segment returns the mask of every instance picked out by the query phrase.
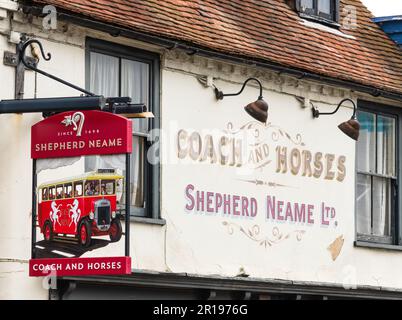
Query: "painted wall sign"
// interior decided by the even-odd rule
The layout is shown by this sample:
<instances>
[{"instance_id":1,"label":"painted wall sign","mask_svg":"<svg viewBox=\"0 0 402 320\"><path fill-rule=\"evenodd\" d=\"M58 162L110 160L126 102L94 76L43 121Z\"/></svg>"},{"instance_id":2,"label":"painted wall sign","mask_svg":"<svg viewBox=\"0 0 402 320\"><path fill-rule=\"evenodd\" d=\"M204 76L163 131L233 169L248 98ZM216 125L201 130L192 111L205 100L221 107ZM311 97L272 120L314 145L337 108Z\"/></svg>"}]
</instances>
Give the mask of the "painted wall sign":
<instances>
[{"instance_id":1,"label":"painted wall sign","mask_svg":"<svg viewBox=\"0 0 402 320\"><path fill-rule=\"evenodd\" d=\"M126 274L131 272L131 261L128 248L129 228L128 218L126 214L129 201L129 194L123 192L123 186L130 185L129 181L125 182L124 172L129 164L129 156L132 150L132 122L124 117L100 111L74 111L54 115L32 126L31 154L34 162L34 180L32 258L30 262L30 276L43 276L51 274L57 276L103 274ZM125 256L116 256L116 251L125 249ZM118 244L125 234L125 247ZM41 168L40 172L35 170L38 163ZM126 229L123 235L124 222ZM36 186L38 179L40 183Z\"/></svg>"},{"instance_id":2,"label":"painted wall sign","mask_svg":"<svg viewBox=\"0 0 402 320\"><path fill-rule=\"evenodd\" d=\"M222 223L231 236L237 231L265 248L289 239L293 233L296 240L301 241L307 229L316 225L322 228L337 229L339 216L336 208L330 201L292 200L292 192L303 188L303 181L307 180L313 183L342 184L347 176L346 163L347 159L345 155L317 150L306 143L301 134L292 135L283 128L270 122L265 124L255 121L250 121L236 128L232 123L228 123L225 129L200 130L180 129L176 130L176 139L177 157L185 164L201 165L204 171L217 166L227 169L231 174L231 181L245 186L246 192L231 193L218 191L214 186L203 188L191 180L184 186L184 211L189 215L222 218ZM274 225L271 237L261 235L262 225ZM278 196L272 189L288 190L284 197ZM252 196L249 192L253 185L262 190ZM294 229L284 234L280 229L287 226ZM243 225L255 221L253 227L247 228Z\"/></svg>"},{"instance_id":3,"label":"painted wall sign","mask_svg":"<svg viewBox=\"0 0 402 320\"><path fill-rule=\"evenodd\" d=\"M293 202L279 199L275 196L267 195L265 199L259 202L255 197L251 197L200 190L197 190L194 185L190 184L185 187L185 198L186 202L185 209L187 213L191 213L204 214L210 216L218 215L229 218L245 217L243 218L253 219L262 214L265 221L286 223L300 225L310 225L319 224L322 226L332 226L336 227L338 223L336 220L336 209L323 202L317 204Z\"/></svg>"},{"instance_id":4,"label":"painted wall sign","mask_svg":"<svg viewBox=\"0 0 402 320\"><path fill-rule=\"evenodd\" d=\"M212 133L202 133L195 131L190 132L184 129L179 130L177 134L178 159L190 159L197 162L236 167L245 167L251 169L259 169L274 166L271 170L278 173L317 179L322 179L342 182L346 177L345 156L311 150L307 148L300 133L293 137L281 127L269 123L265 124L255 121L251 121L236 129L232 123L228 123L227 129L216 131ZM281 144L282 140L287 144Z\"/></svg>"},{"instance_id":5,"label":"painted wall sign","mask_svg":"<svg viewBox=\"0 0 402 320\"><path fill-rule=\"evenodd\" d=\"M36 159L80 156L85 155L130 153L132 150L132 122L124 117L101 111L78 111L61 113L43 120L32 127L31 134L31 158Z\"/></svg>"}]
</instances>

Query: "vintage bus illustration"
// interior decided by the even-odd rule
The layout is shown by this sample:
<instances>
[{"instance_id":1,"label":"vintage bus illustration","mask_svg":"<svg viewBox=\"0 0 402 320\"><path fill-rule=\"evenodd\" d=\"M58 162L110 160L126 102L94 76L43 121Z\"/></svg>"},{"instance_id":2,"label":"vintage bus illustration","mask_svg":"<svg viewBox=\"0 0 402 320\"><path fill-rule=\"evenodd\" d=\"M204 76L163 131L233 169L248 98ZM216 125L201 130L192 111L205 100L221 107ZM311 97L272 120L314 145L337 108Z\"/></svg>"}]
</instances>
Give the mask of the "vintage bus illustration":
<instances>
[{"instance_id":1,"label":"vintage bus illustration","mask_svg":"<svg viewBox=\"0 0 402 320\"><path fill-rule=\"evenodd\" d=\"M72 237L78 240L79 244L84 247L90 247L92 237L109 235L111 243L119 241L122 235L122 226L117 213L118 206L121 195L120 191L123 183L123 176L116 174L114 170L103 170L101 169L95 172L90 172L73 178L45 183L38 187L38 223L45 240L49 242L57 238Z\"/></svg>"}]
</instances>

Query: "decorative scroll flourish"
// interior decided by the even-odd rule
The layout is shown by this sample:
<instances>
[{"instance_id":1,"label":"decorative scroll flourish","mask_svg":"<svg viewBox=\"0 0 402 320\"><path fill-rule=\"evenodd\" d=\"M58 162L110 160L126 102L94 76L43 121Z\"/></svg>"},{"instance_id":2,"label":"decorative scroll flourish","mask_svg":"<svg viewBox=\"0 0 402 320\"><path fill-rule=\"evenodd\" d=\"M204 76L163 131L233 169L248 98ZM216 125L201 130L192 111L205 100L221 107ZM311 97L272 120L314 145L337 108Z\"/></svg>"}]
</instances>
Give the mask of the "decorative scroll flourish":
<instances>
[{"instance_id":1,"label":"decorative scroll flourish","mask_svg":"<svg viewBox=\"0 0 402 320\"><path fill-rule=\"evenodd\" d=\"M256 179L255 180L239 179L237 180L250 183L257 185L263 186L276 187L281 187L294 188L296 187L280 184L274 182L270 182Z\"/></svg>"},{"instance_id":2,"label":"decorative scroll flourish","mask_svg":"<svg viewBox=\"0 0 402 320\"><path fill-rule=\"evenodd\" d=\"M271 136L274 141L278 141L280 139L278 138L284 137L286 138L294 144L297 145L301 146L305 146L305 144L302 140L302 137L300 133L297 134L295 139L291 137L291 135L285 131L285 130L278 126L273 125L272 126L270 122L269 124L268 122L267 127L272 129L274 130L271 135Z\"/></svg>"},{"instance_id":3,"label":"decorative scroll flourish","mask_svg":"<svg viewBox=\"0 0 402 320\"><path fill-rule=\"evenodd\" d=\"M305 143L303 142L301 134L299 133L293 138L290 134L280 127L272 124L271 123L263 124L257 121L251 121L236 129L235 130L233 123L229 122L227 125L227 129L223 131L228 134L232 134L233 135L241 133L243 131L250 131L252 134L256 142L251 145L256 146L263 144L269 134L263 135L264 131L268 133L269 129L272 131L270 135L273 141L277 141L281 138L287 139L294 144L301 146L305 146Z\"/></svg>"},{"instance_id":4,"label":"decorative scroll flourish","mask_svg":"<svg viewBox=\"0 0 402 320\"><path fill-rule=\"evenodd\" d=\"M236 230L240 231L243 234L249 239L253 241L266 248L280 243L291 238L292 235L294 235L297 241L301 241L306 231L304 230L296 230L287 234L283 234L277 226L272 229L272 237L261 235L260 226L256 225L252 226L251 228L247 230L241 226L237 224L225 221L222 223L227 229L229 235L233 235Z\"/></svg>"},{"instance_id":5,"label":"decorative scroll flourish","mask_svg":"<svg viewBox=\"0 0 402 320\"><path fill-rule=\"evenodd\" d=\"M236 129L234 129L234 127L233 123L229 122L227 125L227 129L223 131L225 131L227 133L232 134L236 134L242 131L243 130L249 130L253 129L258 130L264 130L268 127L267 126L266 124L263 124L257 121L251 121Z\"/></svg>"}]
</instances>

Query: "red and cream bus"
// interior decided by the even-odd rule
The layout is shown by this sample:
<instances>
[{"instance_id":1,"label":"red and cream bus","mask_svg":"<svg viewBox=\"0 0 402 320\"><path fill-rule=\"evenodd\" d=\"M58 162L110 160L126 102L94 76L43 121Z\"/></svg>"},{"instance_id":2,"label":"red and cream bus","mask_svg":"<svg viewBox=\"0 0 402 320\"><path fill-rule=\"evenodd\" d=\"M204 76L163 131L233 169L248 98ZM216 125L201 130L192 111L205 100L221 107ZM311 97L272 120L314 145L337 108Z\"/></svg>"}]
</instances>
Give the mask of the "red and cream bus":
<instances>
[{"instance_id":1,"label":"red and cream bus","mask_svg":"<svg viewBox=\"0 0 402 320\"><path fill-rule=\"evenodd\" d=\"M101 169L96 172L85 173L82 176L41 184L38 189L38 223L46 241L51 241L55 238L63 237L74 236L82 246L86 247L90 246L92 237L109 235L111 242L115 242L119 241L122 235L122 226L117 214L117 206L121 194L119 195L123 181L123 176L117 174L112 170L103 170Z\"/></svg>"}]
</instances>

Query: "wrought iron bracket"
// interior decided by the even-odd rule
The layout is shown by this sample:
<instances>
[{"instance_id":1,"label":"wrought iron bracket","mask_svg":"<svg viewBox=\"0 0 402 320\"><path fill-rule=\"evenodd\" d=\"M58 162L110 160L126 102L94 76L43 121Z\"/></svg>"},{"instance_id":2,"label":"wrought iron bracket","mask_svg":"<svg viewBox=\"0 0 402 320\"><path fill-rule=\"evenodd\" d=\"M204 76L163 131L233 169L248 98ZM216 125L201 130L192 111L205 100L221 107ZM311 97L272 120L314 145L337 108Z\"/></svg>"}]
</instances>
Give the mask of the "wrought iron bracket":
<instances>
[{"instance_id":1,"label":"wrought iron bracket","mask_svg":"<svg viewBox=\"0 0 402 320\"><path fill-rule=\"evenodd\" d=\"M312 112L313 118L317 118L322 115L332 115L336 113L340 108L343 104L343 103L348 101L349 103L350 101L353 106L353 112L352 119L355 119L356 117L357 106L356 105L354 101L348 98L344 99L340 102L339 103L336 108L333 112L320 112L310 101L310 103L312 106Z\"/></svg>"},{"instance_id":2,"label":"wrought iron bracket","mask_svg":"<svg viewBox=\"0 0 402 320\"><path fill-rule=\"evenodd\" d=\"M27 57L25 53L26 49L33 44L38 44L42 57L46 61L48 61L52 58L50 53L45 54L42 44L39 40L35 39L31 39L24 41L23 38L18 46L18 53L19 61L21 61L26 68L32 70L45 76L49 78L65 85L83 93L88 96L95 96L95 94L82 88L64 80L56 76L46 72L37 68L37 64L32 63L32 60Z\"/></svg>"},{"instance_id":3,"label":"wrought iron bracket","mask_svg":"<svg viewBox=\"0 0 402 320\"><path fill-rule=\"evenodd\" d=\"M130 97L113 97L105 99L104 97L93 93L38 68L39 53L46 62L52 58L50 53L45 53L41 42L36 39L28 39L23 35L20 42L17 46L16 53L6 52L3 59L4 63L17 68L16 77L16 99L12 100L0 100L0 114L7 113L23 113L42 112L43 116L47 117L55 114L61 112L73 110L99 110L124 115L131 118L148 118L153 117L152 113L147 111L146 105L142 103L133 104ZM84 97L78 97L27 99L23 99L24 79L24 74L25 68L41 74L51 79L83 93L87 96ZM26 49L34 44L39 45L40 53L35 52L34 57L26 57Z\"/></svg>"},{"instance_id":4,"label":"wrought iron bracket","mask_svg":"<svg viewBox=\"0 0 402 320\"><path fill-rule=\"evenodd\" d=\"M9 51L5 51L3 57L3 63L5 66L16 67L18 66L19 59L18 54ZM37 67L37 61L35 58L31 57L27 57L24 59L31 65L35 65L33 66Z\"/></svg>"},{"instance_id":5,"label":"wrought iron bracket","mask_svg":"<svg viewBox=\"0 0 402 320\"><path fill-rule=\"evenodd\" d=\"M215 90L215 95L217 100L222 100L224 97L229 96L236 96L241 94L249 81L254 81L258 83L260 91L259 98L257 99L261 99L263 98L262 95L263 90L262 83L256 78L253 77L249 78L244 82L240 91L236 93L226 94L225 94L217 88L215 86L214 92Z\"/></svg>"}]
</instances>

